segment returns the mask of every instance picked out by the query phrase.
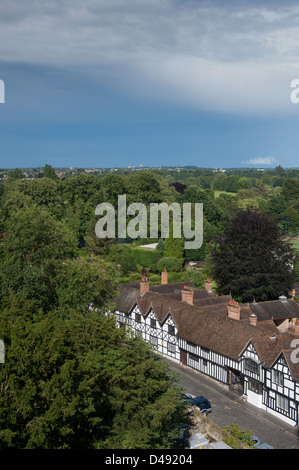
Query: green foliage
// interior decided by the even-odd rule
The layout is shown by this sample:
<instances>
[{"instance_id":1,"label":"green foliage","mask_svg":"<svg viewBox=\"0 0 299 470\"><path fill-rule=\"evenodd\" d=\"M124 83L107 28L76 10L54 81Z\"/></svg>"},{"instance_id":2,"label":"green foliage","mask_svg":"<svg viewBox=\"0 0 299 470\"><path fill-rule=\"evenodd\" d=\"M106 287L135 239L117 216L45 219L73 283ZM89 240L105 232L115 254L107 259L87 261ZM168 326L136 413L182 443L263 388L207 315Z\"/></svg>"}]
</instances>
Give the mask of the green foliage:
<instances>
[{"instance_id":1,"label":"green foliage","mask_svg":"<svg viewBox=\"0 0 299 470\"><path fill-rule=\"evenodd\" d=\"M137 270L137 266L132 256L131 250L131 246L123 244L116 244L111 248L109 253L106 258L106 259L119 265L122 272L125 277L129 273Z\"/></svg>"},{"instance_id":2,"label":"green foliage","mask_svg":"<svg viewBox=\"0 0 299 470\"><path fill-rule=\"evenodd\" d=\"M123 333L116 330L112 319L101 317L95 313L81 314L76 311L65 310L63 317L51 312L40 314L38 321L34 321L30 312L30 306L18 299L12 299L9 307L1 309L1 329L0 334L4 339L6 346L5 364L0 369L1 394L0 399L0 448L92 448L108 431L105 418L110 408L107 399L107 383L100 367L108 337L111 347L123 339Z\"/></svg>"},{"instance_id":3,"label":"green foliage","mask_svg":"<svg viewBox=\"0 0 299 470\"><path fill-rule=\"evenodd\" d=\"M299 282L299 251L297 251L295 261L294 268L295 282Z\"/></svg>"},{"instance_id":4,"label":"green foliage","mask_svg":"<svg viewBox=\"0 0 299 470\"><path fill-rule=\"evenodd\" d=\"M182 268L182 259L179 259L175 257L163 257L157 264L157 268L159 272L160 272L164 271L165 267L168 272L180 272Z\"/></svg>"},{"instance_id":5,"label":"green foliage","mask_svg":"<svg viewBox=\"0 0 299 470\"><path fill-rule=\"evenodd\" d=\"M253 446L252 435L253 437L253 432L249 430L240 428L240 426L236 424L232 424L229 426L225 426L224 429L227 432L232 436L239 440L240 440L245 444L251 447ZM234 441L230 440L229 441L232 445L233 448L238 448L238 444L232 442ZM226 439L225 442L227 442L228 443Z\"/></svg>"},{"instance_id":6,"label":"green foliage","mask_svg":"<svg viewBox=\"0 0 299 470\"><path fill-rule=\"evenodd\" d=\"M289 201L299 198L299 180L294 178L287 178L284 182L282 188L282 194L288 202Z\"/></svg>"},{"instance_id":7,"label":"green foliage","mask_svg":"<svg viewBox=\"0 0 299 470\"><path fill-rule=\"evenodd\" d=\"M145 342L138 338L133 338L126 347L118 351L112 350L108 354L103 366L113 384L110 402L115 413L115 417L112 424L111 433L100 447L128 449L128 448L147 449L167 448L173 446L178 436L177 431L185 411L178 389L172 385L174 381L166 365L148 346Z\"/></svg>"},{"instance_id":8,"label":"green foliage","mask_svg":"<svg viewBox=\"0 0 299 470\"><path fill-rule=\"evenodd\" d=\"M206 280L206 276L202 270L200 270L190 269L186 271L185 278L184 280L188 280L193 281L194 284L197 289L203 289L204 287L204 281Z\"/></svg>"},{"instance_id":9,"label":"green foliage","mask_svg":"<svg viewBox=\"0 0 299 470\"><path fill-rule=\"evenodd\" d=\"M132 172L124 169L123 174L107 174L103 177L82 173L59 179L51 165L45 165L43 177L26 181L21 170L13 170L0 186L1 207L0 228L7 233L0 244L0 336L6 344L6 361L0 369L0 448L123 448L170 448L175 445L180 421L184 421L184 407L180 392L173 384L175 379L160 357L142 340L133 337L123 328L117 329L114 317L100 314L110 308L116 285L120 280L132 282L139 280L142 265L153 270L149 275L151 283L160 284L160 272L167 268L169 282L192 280L197 288L202 288L206 271L183 270L183 261L205 259L211 276L212 269L219 293L230 292L239 299L259 299L274 298L289 291L294 278L286 267L293 255L283 240L276 223L271 220L271 224L260 218L252 225L251 211L243 211L244 218L239 219L238 205L257 205L261 211L279 219L280 226L291 231L298 231L299 196L298 189L298 171L278 168L260 173L254 169L230 170L224 173L205 169L183 169L176 173L165 170ZM119 243L114 240L99 240L94 233L96 204L109 201L117 208L118 196L127 194L127 203L140 202L148 206L154 202L202 202L204 206L204 244L200 250L184 250L184 238L159 240L159 249L154 252ZM298 259L293 273L298 281ZM225 223L225 216L232 217L231 226ZM215 199L214 190L222 192ZM221 268L215 268L217 259Z\"/></svg>"},{"instance_id":10,"label":"green foliage","mask_svg":"<svg viewBox=\"0 0 299 470\"><path fill-rule=\"evenodd\" d=\"M30 303L20 297L12 296L2 303L0 313L0 337L4 340L6 348L5 362L0 369L0 448L32 449L129 448L170 448L175 442L179 422L183 419L184 411L179 391L175 386L164 361L152 351L147 344L127 335L124 329L116 328L114 316L100 316L98 312L61 306L59 314L55 311L41 312L36 316L32 311Z\"/></svg>"},{"instance_id":11,"label":"green foliage","mask_svg":"<svg viewBox=\"0 0 299 470\"><path fill-rule=\"evenodd\" d=\"M51 166L52 165L46 164L44 168L44 173L43 177L48 178L55 180L58 180L58 178L54 168Z\"/></svg>"},{"instance_id":12,"label":"green foliage","mask_svg":"<svg viewBox=\"0 0 299 470\"><path fill-rule=\"evenodd\" d=\"M80 308L88 309L90 305L94 308L102 310L104 308L108 309L108 300L117 295L116 286L116 281L114 275L114 266L105 261L94 256L88 256L84 257L65 261L61 271L57 276L57 288L58 302L60 306L68 306L72 308Z\"/></svg>"},{"instance_id":13,"label":"green foliage","mask_svg":"<svg viewBox=\"0 0 299 470\"><path fill-rule=\"evenodd\" d=\"M295 251L280 232L275 222L269 217L258 211L248 209L240 212L225 224L223 231L217 238L210 252L210 266L212 277L217 284L218 293L223 294L231 293L234 298L243 302L250 302L254 300L271 300L276 299L281 295L288 295L294 281L294 275L291 269L294 259Z\"/></svg>"},{"instance_id":14,"label":"green foliage","mask_svg":"<svg viewBox=\"0 0 299 470\"><path fill-rule=\"evenodd\" d=\"M13 212L6 224L7 233L1 247L5 257L9 257L13 260L17 260L28 263L42 263L47 259L63 259L75 256L77 249L77 245L75 237L66 227L62 222L55 220L47 210L38 206L32 205L32 206Z\"/></svg>"},{"instance_id":15,"label":"green foliage","mask_svg":"<svg viewBox=\"0 0 299 470\"><path fill-rule=\"evenodd\" d=\"M153 264L157 263L158 259L160 258L160 254L158 251L154 250L150 250L142 248L132 248L131 250L131 254L134 261L136 265L139 265L143 267L148 267Z\"/></svg>"},{"instance_id":16,"label":"green foliage","mask_svg":"<svg viewBox=\"0 0 299 470\"><path fill-rule=\"evenodd\" d=\"M17 168L15 169L13 169L8 172L8 176L9 180L13 180L22 179L23 177L23 173L21 169Z\"/></svg>"}]
</instances>

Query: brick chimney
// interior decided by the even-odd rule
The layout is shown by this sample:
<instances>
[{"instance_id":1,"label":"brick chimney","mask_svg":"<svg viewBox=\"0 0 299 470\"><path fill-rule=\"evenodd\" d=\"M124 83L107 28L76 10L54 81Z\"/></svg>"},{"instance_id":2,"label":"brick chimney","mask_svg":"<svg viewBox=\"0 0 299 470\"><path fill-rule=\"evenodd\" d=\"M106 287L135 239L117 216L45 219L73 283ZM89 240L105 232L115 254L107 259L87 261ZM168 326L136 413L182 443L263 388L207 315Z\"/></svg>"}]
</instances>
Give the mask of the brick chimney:
<instances>
[{"instance_id":1,"label":"brick chimney","mask_svg":"<svg viewBox=\"0 0 299 470\"><path fill-rule=\"evenodd\" d=\"M140 294L141 296L145 294L147 292L149 292L149 280L147 276L145 275L143 275L141 279L140 286Z\"/></svg>"},{"instance_id":2,"label":"brick chimney","mask_svg":"<svg viewBox=\"0 0 299 470\"><path fill-rule=\"evenodd\" d=\"M205 285L205 289L209 292L213 292L212 287L212 281L208 278L207 278L204 283Z\"/></svg>"},{"instance_id":3,"label":"brick chimney","mask_svg":"<svg viewBox=\"0 0 299 470\"><path fill-rule=\"evenodd\" d=\"M186 286L185 285L182 291L181 290L182 296L182 302L186 302L189 304L193 305L193 291L192 287Z\"/></svg>"},{"instance_id":4,"label":"brick chimney","mask_svg":"<svg viewBox=\"0 0 299 470\"><path fill-rule=\"evenodd\" d=\"M257 316L255 314L251 314L250 319L250 324L254 326L258 325L257 324Z\"/></svg>"},{"instance_id":5,"label":"brick chimney","mask_svg":"<svg viewBox=\"0 0 299 470\"><path fill-rule=\"evenodd\" d=\"M161 274L161 284L167 284L168 282L168 274L166 268L164 268L164 270Z\"/></svg>"},{"instance_id":6,"label":"brick chimney","mask_svg":"<svg viewBox=\"0 0 299 470\"><path fill-rule=\"evenodd\" d=\"M228 317L233 319L240 320L240 316L241 308L238 302L233 300L230 300L228 305L227 308L228 313Z\"/></svg>"}]
</instances>

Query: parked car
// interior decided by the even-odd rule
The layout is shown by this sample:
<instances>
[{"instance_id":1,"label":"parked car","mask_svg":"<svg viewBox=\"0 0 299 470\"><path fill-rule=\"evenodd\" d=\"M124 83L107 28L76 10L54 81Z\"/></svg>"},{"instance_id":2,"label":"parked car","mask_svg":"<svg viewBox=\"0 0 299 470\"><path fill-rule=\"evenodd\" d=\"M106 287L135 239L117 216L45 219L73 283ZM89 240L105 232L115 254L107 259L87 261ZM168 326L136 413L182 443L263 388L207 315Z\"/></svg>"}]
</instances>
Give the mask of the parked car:
<instances>
[{"instance_id":1,"label":"parked car","mask_svg":"<svg viewBox=\"0 0 299 470\"><path fill-rule=\"evenodd\" d=\"M202 414L206 415L212 411L212 407L210 401L204 397L203 396L193 397L192 395L186 394L185 399L189 406L197 406Z\"/></svg>"}]
</instances>

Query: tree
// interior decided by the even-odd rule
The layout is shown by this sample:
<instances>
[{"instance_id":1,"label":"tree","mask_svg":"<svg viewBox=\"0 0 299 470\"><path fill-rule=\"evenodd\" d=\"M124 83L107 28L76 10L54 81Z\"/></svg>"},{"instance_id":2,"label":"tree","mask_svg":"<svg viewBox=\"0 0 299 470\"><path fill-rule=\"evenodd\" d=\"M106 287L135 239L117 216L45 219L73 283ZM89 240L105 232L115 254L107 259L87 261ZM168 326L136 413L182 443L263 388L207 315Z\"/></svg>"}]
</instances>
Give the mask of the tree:
<instances>
[{"instance_id":1,"label":"tree","mask_svg":"<svg viewBox=\"0 0 299 470\"><path fill-rule=\"evenodd\" d=\"M10 292L23 294L34 304L36 311L40 308L48 309L56 303L57 299L55 282L56 276L60 273L65 260L74 257L77 253L77 243L75 237L62 222L56 221L46 209L36 206L31 206L15 212L6 223L7 232L0 246L0 297L8 296Z\"/></svg>"},{"instance_id":2,"label":"tree","mask_svg":"<svg viewBox=\"0 0 299 470\"><path fill-rule=\"evenodd\" d=\"M90 306L99 310L108 309L109 300L117 295L116 288L116 280L114 274L114 266L101 259L91 255L89 256L65 261L62 269L58 275L56 280L57 288L56 288L59 306L66 306L74 308L79 307L88 310Z\"/></svg>"},{"instance_id":3,"label":"tree","mask_svg":"<svg viewBox=\"0 0 299 470\"><path fill-rule=\"evenodd\" d=\"M288 178L284 181L282 189L282 195L285 197L286 201L294 200L298 199L299 195L299 180L294 178Z\"/></svg>"},{"instance_id":4,"label":"tree","mask_svg":"<svg viewBox=\"0 0 299 470\"><path fill-rule=\"evenodd\" d=\"M287 295L293 285L294 275L292 268L294 261L295 251L280 232L276 222L266 215L254 209L247 209L238 213L224 224L223 232L216 239L210 253L211 274L216 282L219 294L227 294L231 293L234 298L244 302L268 300L276 299L281 295Z\"/></svg>"},{"instance_id":5,"label":"tree","mask_svg":"<svg viewBox=\"0 0 299 470\"><path fill-rule=\"evenodd\" d=\"M53 216L44 208L33 205L14 212L6 223L7 234L3 240L2 248L4 255L12 260L17 260L31 264L37 263L42 264L47 260L63 259L75 256L77 249L76 238L72 233L62 222L55 220Z\"/></svg>"},{"instance_id":6,"label":"tree","mask_svg":"<svg viewBox=\"0 0 299 470\"><path fill-rule=\"evenodd\" d=\"M175 257L163 257L157 264L157 268L159 272L162 272L166 268L168 272L180 272L182 269L182 259L179 259Z\"/></svg>"},{"instance_id":7,"label":"tree","mask_svg":"<svg viewBox=\"0 0 299 470\"><path fill-rule=\"evenodd\" d=\"M44 170L44 174L43 177L49 178L55 180L59 179L58 178L54 168L50 165L49 164L45 164Z\"/></svg>"},{"instance_id":8,"label":"tree","mask_svg":"<svg viewBox=\"0 0 299 470\"><path fill-rule=\"evenodd\" d=\"M112 384L110 398L112 409L115 414L112 423L111 432L100 446L105 448L138 449L172 448L177 441L179 425L186 419L185 412L185 406L181 399L179 389L174 384L175 379L168 365L153 351L151 347L142 340L137 337L131 339L124 347L112 350L107 355L104 368Z\"/></svg>"},{"instance_id":9,"label":"tree","mask_svg":"<svg viewBox=\"0 0 299 470\"><path fill-rule=\"evenodd\" d=\"M65 306L59 311L39 312L38 318L32 310L30 302L19 296L12 296L3 301L0 310L0 336L5 342L5 362L0 369L0 448L39 449L144 448L165 448L173 446L178 434L179 424L184 421L185 410L179 389L175 385L167 365L144 341L132 337L122 328L116 328L115 318L84 309Z\"/></svg>"},{"instance_id":10,"label":"tree","mask_svg":"<svg viewBox=\"0 0 299 470\"><path fill-rule=\"evenodd\" d=\"M40 313L38 321L34 321L29 303L17 298L12 298L8 307L2 306L0 313L0 335L5 341L5 363L0 370L1 393L0 398L0 448L90 448L105 437L109 431L109 420L105 419L112 413L108 395L108 383L101 366L105 352L105 344L109 343L110 347L118 345L124 340L124 332L117 330L113 319L89 312L88 316L77 310L66 309L59 315L55 312Z\"/></svg>"},{"instance_id":11,"label":"tree","mask_svg":"<svg viewBox=\"0 0 299 470\"><path fill-rule=\"evenodd\" d=\"M23 173L21 169L17 168L15 169L9 170L8 175L9 180L13 180L22 179L23 177Z\"/></svg>"}]
</instances>

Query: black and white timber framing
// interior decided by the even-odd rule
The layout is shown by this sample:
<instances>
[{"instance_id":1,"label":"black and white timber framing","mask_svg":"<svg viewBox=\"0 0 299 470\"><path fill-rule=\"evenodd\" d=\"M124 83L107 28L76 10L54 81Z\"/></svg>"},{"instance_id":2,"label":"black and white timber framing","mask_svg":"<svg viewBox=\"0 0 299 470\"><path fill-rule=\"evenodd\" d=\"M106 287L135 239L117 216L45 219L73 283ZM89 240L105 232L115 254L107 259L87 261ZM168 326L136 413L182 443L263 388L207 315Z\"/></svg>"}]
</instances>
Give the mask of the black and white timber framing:
<instances>
[{"instance_id":1,"label":"black and white timber framing","mask_svg":"<svg viewBox=\"0 0 299 470\"><path fill-rule=\"evenodd\" d=\"M290 340L297 337L278 330L275 325L265 320L255 326L250 324L249 317L237 320L224 316L224 303L227 307L227 297L222 304L220 298L201 295L204 299L195 304L189 305L178 299L179 286L174 285L173 296L170 295L171 287L169 283L167 294L163 295L162 289L140 295L139 290L129 285L128 289L124 288L116 303L115 315L119 326L130 328L134 333L153 345L160 354L194 369L238 391L248 402L277 416L293 426L298 426L299 392L299 365L290 360Z\"/></svg>"}]
</instances>

